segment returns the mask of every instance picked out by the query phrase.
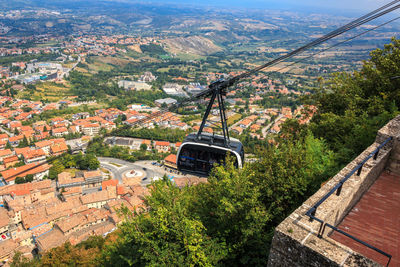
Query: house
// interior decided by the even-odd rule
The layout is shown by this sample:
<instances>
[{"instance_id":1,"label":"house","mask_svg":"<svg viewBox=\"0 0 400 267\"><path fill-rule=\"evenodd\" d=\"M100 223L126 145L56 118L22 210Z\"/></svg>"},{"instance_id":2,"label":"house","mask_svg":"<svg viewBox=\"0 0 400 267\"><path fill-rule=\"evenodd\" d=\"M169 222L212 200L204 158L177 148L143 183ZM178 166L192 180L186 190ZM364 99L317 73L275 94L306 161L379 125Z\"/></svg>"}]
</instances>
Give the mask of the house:
<instances>
[{"instance_id":1,"label":"house","mask_svg":"<svg viewBox=\"0 0 400 267\"><path fill-rule=\"evenodd\" d=\"M77 213L79 214L75 214L56 223L55 226L65 235L66 235L74 231L76 231L80 229L82 224L83 225L84 225L86 221L86 219L84 215Z\"/></svg>"},{"instance_id":2,"label":"house","mask_svg":"<svg viewBox=\"0 0 400 267\"><path fill-rule=\"evenodd\" d=\"M3 159L4 168L6 168L6 169L13 166L19 162L19 160L17 156L16 155L12 155L14 156L7 157Z\"/></svg>"},{"instance_id":3,"label":"house","mask_svg":"<svg viewBox=\"0 0 400 267\"><path fill-rule=\"evenodd\" d=\"M239 126L236 126L232 128L232 132L233 132L237 134L242 134L242 133L244 129L243 128Z\"/></svg>"},{"instance_id":4,"label":"house","mask_svg":"<svg viewBox=\"0 0 400 267\"><path fill-rule=\"evenodd\" d=\"M80 127L76 125L72 125L71 127L70 125L69 132L74 134L75 133L80 133Z\"/></svg>"},{"instance_id":5,"label":"house","mask_svg":"<svg viewBox=\"0 0 400 267\"><path fill-rule=\"evenodd\" d=\"M53 128L51 131L53 136L60 137L64 136L62 135L67 135L69 133L67 128L65 127L60 127L58 128Z\"/></svg>"},{"instance_id":6,"label":"house","mask_svg":"<svg viewBox=\"0 0 400 267\"><path fill-rule=\"evenodd\" d=\"M53 143L52 141L48 140L44 140L42 141L36 142L35 145L36 149L41 149L45 152L46 156L49 156L50 154L50 148Z\"/></svg>"},{"instance_id":7,"label":"house","mask_svg":"<svg viewBox=\"0 0 400 267\"><path fill-rule=\"evenodd\" d=\"M177 156L175 154L171 154L167 156L164 160L164 165L171 168L175 169L177 168L176 164L177 160Z\"/></svg>"},{"instance_id":8,"label":"house","mask_svg":"<svg viewBox=\"0 0 400 267\"><path fill-rule=\"evenodd\" d=\"M14 151L17 156L21 158L23 158L23 154L26 153L32 149L29 147L24 147L22 148L15 148Z\"/></svg>"},{"instance_id":9,"label":"house","mask_svg":"<svg viewBox=\"0 0 400 267\"><path fill-rule=\"evenodd\" d=\"M248 118L245 118L247 119L243 119L238 125L240 125L238 126L244 129L248 128L252 122L253 121Z\"/></svg>"},{"instance_id":10,"label":"house","mask_svg":"<svg viewBox=\"0 0 400 267\"><path fill-rule=\"evenodd\" d=\"M9 121L8 128L10 128L11 131L20 130L20 129L22 126L22 125L21 121L11 121L10 123Z\"/></svg>"},{"instance_id":11,"label":"house","mask_svg":"<svg viewBox=\"0 0 400 267\"><path fill-rule=\"evenodd\" d=\"M32 118L32 113L30 112L22 112L22 113L15 117L15 119L21 121L25 121L31 118Z\"/></svg>"},{"instance_id":12,"label":"house","mask_svg":"<svg viewBox=\"0 0 400 267\"><path fill-rule=\"evenodd\" d=\"M3 149L5 150L0 150L0 161L3 161L3 159L14 155L14 153L9 149Z\"/></svg>"},{"instance_id":13,"label":"house","mask_svg":"<svg viewBox=\"0 0 400 267\"><path fill-rule=\"evenodd\" d=\"M20 135L13 136L9 138L9 141L11 145L15 147L16 145L17 147L19 143L24 139L24 135L20 134Z\"/></svg>"},{"instance_id":14,"label":"house","mask_svg":"<svg viewBox=\"0 0 400 267\"><path fill-rule=\"evenodd\" d=\"M280 124L275 124L270 130L271 133L279 133L281 129L280 126Z\"/></svg>"},{"instance_id":15,"label":"house","mask_svg":"<svg viewBox=\"0 0 400 267\"><path fill-rule=\"evenodd\" d=\"M103 180L103 176L100 170L95 170L93 171L87 171L83 172L83 176L85 181L85 187L87 188L100 186Z\"/></svg>"},{"instance_id":16,"label":"house","mask_svg":"<svg viewBox=\"0 0 400 267\"><path fill-rule=\"evenodd\" d=\"M109 180L103 181L101 184L101 186L102 190L106 190L108 188L106 187L112 186L116 187L118 185L119 181L116 179L111 179Z\"/></svg>"},{"instance_id":17,"label":"house","mask_svg":"<svg viewBox=\"0 0 400 267\"><path fill-rule=\"evenodd\" d=\"M46 160L46 156L44 151L41 149L31 149L22 154L25 162L26 164L36 162L43 162Z\"/></svg>"},{"instance_id":18,"label":"house","mask_svg":"<svg viewBox=\"0 0 400 267\"><path fill-rule=\"evenodd\" d=\"M17 242L16 242L12 239L7 239L7 240L0 242L0 262L3 262L7 260L11 257L11 255L15 253L15 251L18 247L19 246Z\"/></svg>"},{"instance_id":19,"label":"house","mask_svg":"<svg viewBox=\"0 0 400 267\"><path fill-rule=\"evenodd\" d=\"M174 145L176 150L178 150L182 144L182 142L176 142L178 143L174 143L176 144Z\"/></svg>"},{"instance_id":20,"label":"house","mask_svg":"<svg viewBox=\"0 0 400 267\"><path fill-rule=\"evenodd\" d=\"M100 130L100 124L98 123L87 123L82 125L81 126L81 131L86 135L93 136L98 134Z\"/></svg>"},{"instance_id":21,"label":"house","mask_svg":"<svg viewBox=\"0 0 400 267\"><path fill-rule=\"evenodd\" d=\"M50 132L46 131L47 132L43 132L39 134L37 134L34 136L36 139L37 140L42 140L47 138L50 137Z\"/></svg>"},{"instance_id":22,"label":"house","mask_svg":"<svg viewBox=\"0 0 400 267\"><path fill-rule=\"evenodd\" d=\"M76 186L78 187L72 187L66 188L62 194L62 197L66 200L73 197L82 195L82 187L80 186Z\"/></svg>"},{"instance_id":23,"label":"house","mask_svg":"<svg viewBox=\"0 0 400 267\"><path fill-rule=\"evenodd\" d=\"M156 141L155 144L155 149L160 153L165 153L169 152L170 148L170 143L165 141Z\"/></svg>"},{"instance_id":24,"label":"house","mask_svg":"<svg viewBox=\"0 0 400 267\"><path fill-rule=\"evenodd\" d=\"M57 117L50 120L51 127L52 126L54 126L58 124L62 124L67 123L68 125L68 121L60 117Z\"/></svg>"},{"instance_id":25,"label":"house","mask_svg":"<svg viewBox=\"0 0 400 267\"><path fill-rule=\"evenodd\" d=\"M8 211L5 208L1 207L0 208L0 237L1 237L8 232L9 227L10 219L8 215ZM1 239L3 239L2 237Z\"/></svg>"},{"instance_id":26,"label":"house","mask_svg":"<svg viewBox=\"0 0 400 267\"><path fill-rule=\"evenodd\" d=\"M89 208L100 208L104 206L107 202L109 200L116 199L116 189L117 188L109 186L106 190L99 191L81 196L80 197L82 204L87 206Z\"/></svg>"},{"instance_id":27,"label":"house","mask_svg":"<svg viewBox=\"0 0 400 267\"><path fill-rule=\"evenodd\" d=\"M35 131L33 130L29 130L27 131L21 131L21 133L25 138L26 136L27 140L33 140L33 135L34 137Z\"/></svg>"},{"instance_id":28,"label":"house","mask_svg":"<svg viewBox=\"0 0 400 267\"><path fill-rule=\"evenodd\" d=\"M261 126L257 124L252 124L254 125L250 126L250 130L253 132L256 132L261 129Z\"/></svg>"},{"instance_id":29,"label":"house","mask_svg":"<svg viewBox=\"0 0 400 267\"><path fill-rule=\"evenodd\" d=\"M60 188L79 187L81 187L84 183L84 179L83 177L73 178L71 177L71 173L67 172L63 172L59 174L58 173L57 187Z\"/></svg>"},{"instance_id":30,"label":"house","mask_svg":"<svg viewBox=\"0 0 400 267\"><path fill-rule=\"evenodd\" d=\"M64 153L68 152L68 147L65 142L61 142L53 144L50 148L51 155L56 156L60 155Z\"/></svg>"},{"instance_id":31,"label":"house","mask_svg":"<svg viewBox=\"0 0 400 267\"><path fill-rule=\"evenodd\" d=\"M0 172L0 173L8 185L9 184L14 184L17 177L24 177L29 174L33 174L34 176L34 180L41 180L49 173L50 165L46 164L31 163L20 167L14 168Z\"/></svg>"},{"instance_id":32,"label":"house","mask_svg":"<svg viewBox=\"0 0 400 267\"><path fill-rule=\"evenodd\" d=\"M32 127L36 130L38 128L42 127L47 126L47 122L45 121L36 121L38 122L34 122L32 125Z\"/></svg>"},{"instance_id":33,"label":"house","mask_svg":"<svg viewBox=\"0 0 400 267\"><path fill-rule=\"evenodd\" d=\"M9 136L8 135L4 133L5 134L0 134L0 141L8 141Z\"/></svg>"},{"instance_id":34,"label":"house","mask_svg":"<svg viewBox=\"0 0 400 267\"><path fill-rule=\"evenodd\" d=\"M43 234L35 239L36 244L39 251L42 252L46 251L52 248L57 247L63 244L67 239L67 238L62 232L59 228L56 228L52 230L44 234Z\"/></svg>"}]
</instances>

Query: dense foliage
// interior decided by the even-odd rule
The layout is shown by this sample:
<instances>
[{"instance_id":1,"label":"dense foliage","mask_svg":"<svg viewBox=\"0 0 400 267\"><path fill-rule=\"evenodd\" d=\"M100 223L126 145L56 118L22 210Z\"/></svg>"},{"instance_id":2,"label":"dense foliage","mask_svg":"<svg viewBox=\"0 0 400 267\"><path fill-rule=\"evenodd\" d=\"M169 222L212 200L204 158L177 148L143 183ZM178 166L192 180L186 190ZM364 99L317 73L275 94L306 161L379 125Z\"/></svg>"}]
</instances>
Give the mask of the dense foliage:
<instances>
[{"instance_id":1,"label":"dense foliage","mask_svg":"<svg viewBox=\"0 0 400 267\"><path fill-rule=\"evenodd\" d=\"M49 179L56 179L60 173L64 171L65 168L75 168L83 170L94 170L99 169L100 163L95 155L91 153L71 155L66 153L61 158L56 159L52 162L52 166L49 170Z\"/></svg>"},{"instance_id":2,"label":"dense foliage","mask_svg":"<svg viewBox=\"0 0 400 267\"><path fill-rule=\"evenodd\" d=\"M384 49L378 49L370 53L371 59L365 62L361 70L351 74L347 73L337 73L330 79L323 82L321 88L312 97L312 101L318 106L318 113L314 118L311 124L311 128L315 136L324 138L327 142L332 150L336 152L340 164L344 164L348 162L357 155L367 146L373 142L377 131L380 128L398 113L398 109L400 105L400 79L395 77L400 76L400 40L394 39L390 44L385 45Z\"/></svg>"},{"instance_id":3,"label":"dense foliage","mask_svg":"<svg viewBox=\"0 0 400 267\"><path fill-rule=\"evenodd\" d=\"M93 97L100 98L106 98L106 95L116 96L122 94L122 89L115 83L108 84L108 79L112 77L112 73L108 72L100 72L96 75L86 75L82 73L75 71L71 71L68 79L72 85L71 89L74 94L78 96L82 99L89 99Z\"/></svg>"},{"instance_id":4,"label":"dense foliage","mask_svg":"<svg viewBox=\"0 0 400 267\"><path fill-rule=\"evenodd\" d=\"M157 127L152 129L148 128L133 129L125 127L125 128L116 129L109 135L128 137L141 138L153 140L160 140L172 142L179 142L183 141L188 132L180 129L159 128Z\"/></svg>"},{"instance_id":5,"label":"dense foliage","mask_svg":"<svg viewBox=\"0 0 400 267\"><path fill-rule=\"evenodd\" d=\"M155 150L151 151L146 151L148 146L141 146L141 150L130 152L129 147L118 146L114 146L110 147L110 146L104 143L104 138L98 137L92 140L89 144L87 150L88 153L92 153L100 157L109 157L116 158L132 162L139 160L160 160L165 158L166 154L161 153L157 153Z\"/></svg>"}]
</instances>

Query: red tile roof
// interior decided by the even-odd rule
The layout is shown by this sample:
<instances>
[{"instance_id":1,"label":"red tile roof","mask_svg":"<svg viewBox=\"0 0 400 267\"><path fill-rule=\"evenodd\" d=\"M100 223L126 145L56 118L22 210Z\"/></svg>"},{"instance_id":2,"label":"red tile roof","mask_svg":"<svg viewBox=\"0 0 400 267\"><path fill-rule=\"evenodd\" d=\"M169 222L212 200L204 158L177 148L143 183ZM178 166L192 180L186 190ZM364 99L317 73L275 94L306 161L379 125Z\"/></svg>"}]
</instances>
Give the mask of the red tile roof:
<instances>
[{"instance_id":1,"label":"red tile roof","mask_svg":"<svg viewBox=\"0 0 400 267\"><path fill-rule=\"evenodd\" d=\"M169 142L161 141L156 141L155 144L155 146L168 146L171 144Z\"/></svg>"},{"instance_id":2,"label":"red tile roof","mask_svg":"<svg viewBox=\"0 0 400 267\"><path fill-rule=\"evenodd\" d=\"M117 186L118 184L118 180L114 179L110 179L112 180L103 181L102 184L102 188L103 190L107 188L109 186Z\"/></svg>"},{"instance_id":3,"label":"red tile roof","mask_svg":"<svg viewBox=\"0 0 400 267\"><path fill-rule=\"evenodd\" d=\"M24 155L22 154L26 153L32 149L29 147L25 147L23 148L15 148L14 150L16 154L16 155L20 156L18 155Z\"/></svg>"},{"instance_id":4,"label":"red tile roof","mask_svg":"<svg viewBox=\"0 0 400 267\"><path fill-rule=\"evenodd\" d=\"M51 165L45 164L40 165L37 163L31 163L20 167L14 168L1 172L0 173L7 182L14 180L15 180L16 177L24 177L29 174L35 174L43 172L49 169Z\"/></svg>"},{"instance_id":5,"label":"red tile roof","mask_svg":"<svg viewBox=\"0 0 400 267\"><path fill-rule=\"evenodd\" d=\"M10 137L9 140L10 142L14 142L18 141L23 140L24 136L25 135L19 134L21 135Z\"/></svg>"},{"instance_id":6,"label":"red tile roof","mask_svg":"<svg viewBox=\"0 0 400 267\"><path fill-rule=\"evenodd\" d=\"M6 150L0 150L0 157L4 157L5 156L13 154L11 153L13 152L9 149L4 149Z\"/></svg>"},{"instance_id":7,"label":"red tile roof","mask_svg":"<svg viewBox=\"0 0 400 267\"><path fill-rule=\"evenodd\" d=\"M37 142L36 141L35 146L41 148L45 147L50 146L54 143L53 142L49 140L45 140L43 141Z\"/></svg>"},{"instance_id":8,"label":"red tile roof","mask_svg":"<svg viewBox=\"0 0 400 267\"><path fill-rule=\"evenodd\" d=\"M53 139L50 139L50 142L51 140L54 144L59 143L65 142L65 138L57 138Z\"/></svg>"},{"instance_id":9,"label":"red tile roof","mask_svg":"<svg viewBox=\"0 0 400 267\"><path fill-rule=\"evenodd\" d=\"M125 192L125 187L122 185L117 185L117 195L123 195L127 192Z\"/></svg>"},{"instance_id":10,"label":"red tile roof","mask_svg":"<svg viewBox=\"0 0 400 267\"><path fill-rule=\"evenodd\" d=\"M68 129L65 127L59 127L61 128L56 128L52 129L52 132L53 134L58 133L63 133L68 132Z\"/></svg>"},{"instance_id":11,"label":"red tile roof","mask_svg":"<svg viewBox=\"0 0 400 267\"><path fill-rule=\"evenodd\" d=\"M7 157L3 159L3 163L5 164L17 161L19 161L18 157L14 155L14 156Z\"/></svg>"},{"instance_id":12,"label":"red tile roof","mask_svg":"<svg viewBox=\"0 0 400 267\"><path fill-rule=\"evenodd\" d=\"M399 217L400 209L399 195L400 189L400 176L387 172L382 172L380 176L357 203L338 226L339 229L345 229L346 232L392 255L390 266L400 266L400 221ZM333 232L330 237L382 265L386 265L388 259L384 256L369 248L337 232Z\"/></svg>"},{"instance_id":13,"label":"red tile roof","mask_svg":"<svg viewBox=\"0 0 400 267\"><path fill-rule=\"evenodd\" d=\"M171 154L167 156L164 160L167 162L171 163L176 164L177 156L175 154Z\"/></svg>"},{"instance_id":14,"label":"red tile roof","mask_svg":"<svg viewBox=\"0 0 400 267\"><path fill-rule=\"evenodd\" d=\"M50 148L52 153L62 153L68 151L68 147L65 142L61 142L63 143L57 143L51 146Z\"/></svg>"},{"instance_id":15,"label":"red tile roof","mask_svg":"<svg viewBox=\"0 0 400 267\"><path fill-rule=\"evenodd\" d=\"M33 150L29 150L24 153L23 154L24 158L27 159L32 159L45 156L45 152L41 149L37 149Z\"/></svg>"}]
</instances>

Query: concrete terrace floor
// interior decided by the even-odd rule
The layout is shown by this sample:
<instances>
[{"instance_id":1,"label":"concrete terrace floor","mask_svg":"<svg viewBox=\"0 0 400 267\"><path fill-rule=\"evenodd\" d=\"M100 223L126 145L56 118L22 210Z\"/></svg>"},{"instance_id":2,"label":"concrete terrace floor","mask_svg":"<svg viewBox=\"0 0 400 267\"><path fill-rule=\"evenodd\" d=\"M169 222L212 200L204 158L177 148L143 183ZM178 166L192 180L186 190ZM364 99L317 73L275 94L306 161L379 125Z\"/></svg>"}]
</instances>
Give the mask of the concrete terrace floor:
<instances>
[{"instance_id":1,"label":"concrete terrace floor","mask_svg":"<svg viewBox=\"0 0 400 267\"><path fill-rule=\"evenodd\" d=\"M371 187L338 226L338 228L359 239L391 255L392 259L389 266L400 266L400 176L384 171ZM387 265L388 258L377 252L337 232L333 232L330 237L369 258L385 266Z\"/></svg>"}]
</instances>

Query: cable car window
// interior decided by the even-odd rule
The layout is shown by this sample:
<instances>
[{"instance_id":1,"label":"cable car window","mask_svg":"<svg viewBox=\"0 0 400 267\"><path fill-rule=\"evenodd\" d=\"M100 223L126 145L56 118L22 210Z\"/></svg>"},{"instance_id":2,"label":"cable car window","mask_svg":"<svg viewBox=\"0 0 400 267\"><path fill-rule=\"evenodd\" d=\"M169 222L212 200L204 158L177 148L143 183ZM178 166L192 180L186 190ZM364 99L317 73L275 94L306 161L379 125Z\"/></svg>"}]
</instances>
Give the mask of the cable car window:
<instances>
[{"instance_id":1,"label":"cable car window","mask_svg":"<svg viewBox=\"0 0 400 267\"><path fill-rule=\"evenodd\" d=\"M190 145L186 145L182 147L178 160L178 168L182 170L186 170L192 172L204 174L208 174L212 168L216 164L225 164L226 150L213 146L208 147L204 146ZM238 161L235 156L235 166L238 166Z\"/></svg>"}]
</instances>

